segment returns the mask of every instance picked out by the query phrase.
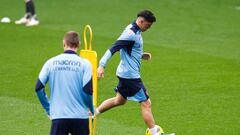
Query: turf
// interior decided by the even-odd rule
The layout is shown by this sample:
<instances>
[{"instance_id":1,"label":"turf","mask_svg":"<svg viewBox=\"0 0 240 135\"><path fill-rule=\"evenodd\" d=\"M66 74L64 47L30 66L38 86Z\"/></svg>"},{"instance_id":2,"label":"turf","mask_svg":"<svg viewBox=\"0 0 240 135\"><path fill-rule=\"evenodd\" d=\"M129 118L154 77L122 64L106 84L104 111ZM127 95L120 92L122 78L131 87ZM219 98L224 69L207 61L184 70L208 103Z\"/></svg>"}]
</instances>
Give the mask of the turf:
<instances>
[{"instance_id":1,"label":"turf","mask_svg":"<svg viewBox=\"0 0 240 135\"><path fill-rule=\"evenodd\" d=\"M114 0L110 1L106 0L99 1L95 0L81 0L63 1L35 0L36 7L38 16L41 22L40 26L30 28L13 24L0 24L0 57L1 61L0 72L0 132L6 135L20 134L27 135L43 135L49 133L50 123L36 97L34 89L38 74L44 62L49 58L62 52L62 40L64 33L70 30L78 31L82 37L84 24L91 24L93 31L93 48L97 51L100 58L109 46L114 42L126 25L133 21L138 11L146 8L151 10L157 15L157 21L148 32L143 33L145 51L151 52L153 57L151 61L142 61L142 78L149 92L152 102L152 107L155 118L157 124L161 125L166 132L175 132L179 135L201 135L205 134L218 135L240 135L240 113L240 44L240 2L236 0L160 0L156 1L144 0L140 1ZM146 127L141 117L138 103L130 102L124 106L109 111L99 117L98 122L98 135L143 135ZM105 78L99 82L99 102L115 95L113 89L117 83L115 75L115 70L118 64L119 54L116 54L107 65ZM24 11L23 1L15 0L0 0L0 18L7 16L14 20L22 16Z\"/></svg>"}]
</instances>

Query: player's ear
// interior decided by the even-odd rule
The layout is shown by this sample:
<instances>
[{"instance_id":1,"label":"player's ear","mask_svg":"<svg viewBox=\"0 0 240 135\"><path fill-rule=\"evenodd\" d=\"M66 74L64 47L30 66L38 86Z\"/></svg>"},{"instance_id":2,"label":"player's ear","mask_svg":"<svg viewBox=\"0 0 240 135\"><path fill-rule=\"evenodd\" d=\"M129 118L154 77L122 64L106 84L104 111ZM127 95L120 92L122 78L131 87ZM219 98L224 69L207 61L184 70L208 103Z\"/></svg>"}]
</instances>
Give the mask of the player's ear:
<instances>
[{"instance_id":1,"label":"player's ear","mask_svg":"<svg viewBox=\"0 0 240 135\"><path fill-rule=\"evenodd\" d=\"M65 44L65 40L63 40L63 49L66 45Z\"/></svg>"},{"instance_id":2,"label":"player's ear","mask_svg":"<svg viewBox=\"0 0 240 135\"><path fill-rule=\"evenodd\" d=\"M140 19L140 23L143 24L145 20L142 16Z\"/></svg>"},{"instance_id":3,"label":"player's ear","mask_svg":"<svg viewBox=\"0 0 240 135\"><path fill-rule=\"evenodd\" d=\"M80 40L77 48L80 48L81 43Z\"/></svg>"}]
</instances>

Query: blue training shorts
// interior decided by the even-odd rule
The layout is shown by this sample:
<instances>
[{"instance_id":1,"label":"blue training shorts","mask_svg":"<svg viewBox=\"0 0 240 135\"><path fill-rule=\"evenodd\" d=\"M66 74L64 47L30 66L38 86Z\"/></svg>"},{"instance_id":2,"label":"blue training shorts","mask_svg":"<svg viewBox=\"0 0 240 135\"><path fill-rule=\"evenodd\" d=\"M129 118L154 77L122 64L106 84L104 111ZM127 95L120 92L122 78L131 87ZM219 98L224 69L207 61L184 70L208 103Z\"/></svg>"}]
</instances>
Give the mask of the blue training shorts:
<instances>
[{"instance_id":1,"label":"blue training shorts","mask_svg":"<svg viewBox=\"0 0 240 135\"><path fill-rule=\"evenodd\" d=\"M140 78L136 79L127 79L119 77L118 76L119 81L118 86L115 88L115 92L117 92L121 94L125 99L133 101L142 102L148 100L149 98L147 91L145 88L143 83L141 79Z\"/></svg>"}]
</instances>

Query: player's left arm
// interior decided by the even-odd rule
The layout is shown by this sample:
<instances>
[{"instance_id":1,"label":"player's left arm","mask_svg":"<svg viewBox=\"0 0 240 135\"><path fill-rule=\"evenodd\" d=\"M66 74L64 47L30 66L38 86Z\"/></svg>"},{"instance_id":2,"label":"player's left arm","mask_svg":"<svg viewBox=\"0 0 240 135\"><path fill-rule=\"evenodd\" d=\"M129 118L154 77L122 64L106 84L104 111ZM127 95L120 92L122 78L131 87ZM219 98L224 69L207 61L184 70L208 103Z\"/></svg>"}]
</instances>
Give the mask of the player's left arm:
<instances>
[{"instance_id":1,"label":"player's left arm","mask_svg":"<svg viewBox=\"0 0 240 135\"><path fill-rule=\"evenodd\" d=\"M84 97L81 97L85 100L84 101L88 108L90 110L93 115L94 113L93 98L92 93L93 95L93 91L92 76L92 66L90 62L88 61L86 61L84 70L83 79L83 85Z\"/></svg>"},{"instance_id":2,"label":"player's left arm","mask_svg":"<svg viewBox=\"0 0 240 135\"><path fill-rule=\"evenodd\" d=\"M145 60L151 60L152 55L151 57L151 53L147 52L144 52L142 55L142 59Z\"/></svg>"}]
</instances>

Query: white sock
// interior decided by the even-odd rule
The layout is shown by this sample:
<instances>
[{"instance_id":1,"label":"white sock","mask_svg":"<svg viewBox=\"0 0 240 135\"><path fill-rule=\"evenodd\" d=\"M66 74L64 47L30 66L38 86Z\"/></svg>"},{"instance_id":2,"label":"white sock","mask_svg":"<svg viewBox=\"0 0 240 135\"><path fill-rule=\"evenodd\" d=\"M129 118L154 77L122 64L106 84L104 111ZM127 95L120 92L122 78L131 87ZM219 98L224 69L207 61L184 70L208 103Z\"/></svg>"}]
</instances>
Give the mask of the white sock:
<instances>
[{"instance_id":1,"label":"white sock","mask_svg":"<svg viewBox=\"0 0 240 135\"><path fill-rule=\"evenodd\" d=\"M152 134L153 135L159 135L158 132L158 127L155 125L154 127L150 129L150 130Z\"/></svg>"},{"instance_id":2,"label":"white sock","mask_svg":"<svg viewBox=\"0 0 240 135\"><path fill-rule=\"evenodd\" d=\"M98 109L97 107L95 110L96 116L100 114L99 110Z\"/></svg>"}]
</instances>

